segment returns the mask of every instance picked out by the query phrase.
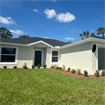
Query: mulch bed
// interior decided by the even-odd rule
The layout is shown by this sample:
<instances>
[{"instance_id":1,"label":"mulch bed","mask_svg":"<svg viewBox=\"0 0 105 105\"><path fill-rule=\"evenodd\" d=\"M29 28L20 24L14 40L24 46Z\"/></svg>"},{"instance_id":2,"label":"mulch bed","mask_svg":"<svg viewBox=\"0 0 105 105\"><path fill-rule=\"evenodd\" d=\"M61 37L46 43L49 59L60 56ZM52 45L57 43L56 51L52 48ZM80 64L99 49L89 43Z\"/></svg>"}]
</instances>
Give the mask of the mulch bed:
<instances>
[{"instance_id":1,"label":"mulch bed","mask_svg":"<svg viewBox=\"0 0 105 105\"><path fill-rule=\"evenodd\" d=\"M0 69L5 70L4 68L0 68ZM6 68L9 69L15 69L13 68ZM18 69L24 69L22 68L15 68ZM26 68L30 70L32 69L28 68Z\"/></svg>"},{"instance_id":2,"label":"mulch bed","mask_svg":"<svg viewBox=\"0 0 105 105\"><path fill-rule=\"evenodd\" d=\"M84 76L84 74L78 75L76 73L74 74L70 72L66 71L59 70L48 68L51 70L59 72L73 76L77 77L78 78L105 78L105 76L104 76L99 75L99 77L93 76L95 75L90 75L87 77Z\"/></svg>"}]
</instances>

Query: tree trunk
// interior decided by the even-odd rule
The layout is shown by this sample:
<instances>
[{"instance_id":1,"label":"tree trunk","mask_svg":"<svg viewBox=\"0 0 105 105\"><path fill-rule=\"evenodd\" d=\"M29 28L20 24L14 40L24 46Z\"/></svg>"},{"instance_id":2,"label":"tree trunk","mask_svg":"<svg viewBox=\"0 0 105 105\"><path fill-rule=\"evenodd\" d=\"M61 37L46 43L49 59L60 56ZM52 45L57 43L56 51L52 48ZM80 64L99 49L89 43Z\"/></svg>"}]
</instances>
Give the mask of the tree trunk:
<instances>
[{"instance_id":1,"label":"tree trunk","mask_svg":"<svg viewBox=\"0 0 105 105\"><path fill-rule=\"evenodd\" d=\"M104 34L102 34L102 38L104 38Z\"/></svg>"}]
</instances>

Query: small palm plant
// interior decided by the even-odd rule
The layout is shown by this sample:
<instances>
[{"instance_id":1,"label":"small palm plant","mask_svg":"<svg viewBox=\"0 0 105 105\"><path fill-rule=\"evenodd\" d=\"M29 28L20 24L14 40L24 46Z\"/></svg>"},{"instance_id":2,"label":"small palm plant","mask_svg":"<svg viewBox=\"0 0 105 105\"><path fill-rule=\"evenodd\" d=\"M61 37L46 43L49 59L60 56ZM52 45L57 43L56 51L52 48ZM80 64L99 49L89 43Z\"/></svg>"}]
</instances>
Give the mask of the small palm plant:
<instances>
[{"instance_id":1,"label":"small palm plant","mask_svg":"<svg viewBox=\"0 0 105 105\"><path fill-rule=\"evenodd\" d=\"M98 35L102 34L102 38L104 38L105 30L105 28L101 27L97 29L97 35Z\"/></svg>"}]
</instances>

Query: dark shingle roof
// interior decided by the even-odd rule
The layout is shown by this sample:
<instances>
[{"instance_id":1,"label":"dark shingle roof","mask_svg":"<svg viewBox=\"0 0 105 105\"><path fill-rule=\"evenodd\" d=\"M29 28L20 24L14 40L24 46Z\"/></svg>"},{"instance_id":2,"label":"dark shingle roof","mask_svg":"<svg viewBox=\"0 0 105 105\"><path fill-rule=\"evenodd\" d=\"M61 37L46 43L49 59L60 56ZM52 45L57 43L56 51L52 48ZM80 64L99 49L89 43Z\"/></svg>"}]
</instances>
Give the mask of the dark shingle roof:
<instances>
[{"instance_id":1,"label":"dark shingle roof","mask_svg":"<svg viewBox=\"0 0 105 105\"><path fill-rule=\"evenodd\" d=\"M33 43L39 41L43 41L53 46L62 46L67 44L68 43L64 42L53 39L42 38L36 37L31 37L29 38L18 38L4 39L0 39L0 42L12 43L21 44L28 44Z\"/></svg>"}]
</instances>

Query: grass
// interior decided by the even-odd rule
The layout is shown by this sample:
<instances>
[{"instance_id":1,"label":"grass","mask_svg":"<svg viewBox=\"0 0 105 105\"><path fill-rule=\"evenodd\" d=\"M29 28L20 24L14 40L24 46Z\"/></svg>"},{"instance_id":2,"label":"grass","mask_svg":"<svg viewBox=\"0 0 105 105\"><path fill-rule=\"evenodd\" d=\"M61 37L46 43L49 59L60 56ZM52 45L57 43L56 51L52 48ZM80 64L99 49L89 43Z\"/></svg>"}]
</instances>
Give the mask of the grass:
<instances>
[{"instance_id":1,"label":"grass","mask_svg":"<svg viewBox=\"0 0 105 105\"><path fill-rule=\"evenodd\" d=\"M105 103L105 78L78 78L68 75L58 72L52 71L48 69L42 69L28 70L24 70L15 69L11 70L0 70L0 105L5 105L9 104L13 105L20 105L20 104L24 105L28 105L33 104L33 105L38 104L36 105L43 104L52 104L56 105L59 104L80 105L104 105Z\"/></svg>"}]
</instances>

